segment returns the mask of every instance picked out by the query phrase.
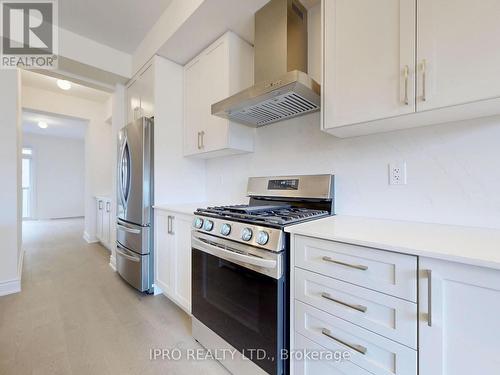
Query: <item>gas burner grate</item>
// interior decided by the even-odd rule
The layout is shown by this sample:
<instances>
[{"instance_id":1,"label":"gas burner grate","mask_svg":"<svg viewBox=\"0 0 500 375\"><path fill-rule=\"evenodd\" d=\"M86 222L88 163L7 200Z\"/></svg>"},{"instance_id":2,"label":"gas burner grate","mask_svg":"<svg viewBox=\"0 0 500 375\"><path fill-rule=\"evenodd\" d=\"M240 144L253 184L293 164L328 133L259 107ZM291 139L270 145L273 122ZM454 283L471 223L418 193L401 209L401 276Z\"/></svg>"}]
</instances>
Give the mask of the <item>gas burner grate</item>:
<instances>
[{"instance_id":1,"label":"gas burner grate","mask_svg":"<svg viewBox=\"0 0 500 375\"><path fill-rule=\"evenodd\" d=\"M223 206L209 207L205 209L198 209L197 212L203 214L208 214L212 216L223 218L243 221L258 224L266 224L282 226L300 222L313 218L329 215L328 211L303 208L294 208L289 205L273 206L260 206L236 205L234 206Z\"/></svg>"}]
</instances>

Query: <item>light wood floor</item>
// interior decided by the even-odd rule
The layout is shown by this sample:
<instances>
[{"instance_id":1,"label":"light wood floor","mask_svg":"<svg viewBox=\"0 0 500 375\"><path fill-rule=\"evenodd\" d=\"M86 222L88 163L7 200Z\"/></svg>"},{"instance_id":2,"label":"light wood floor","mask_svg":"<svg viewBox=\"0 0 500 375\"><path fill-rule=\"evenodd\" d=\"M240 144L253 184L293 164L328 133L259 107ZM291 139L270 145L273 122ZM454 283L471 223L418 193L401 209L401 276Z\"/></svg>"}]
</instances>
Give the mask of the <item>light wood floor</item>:
<instances>
[{"instance_id":1,"label":"light wood floor","mask_svg":"<svg viewBox=\"0 0 500 375\"><path fill-rule=\"evenodd\" d=\"M191 337L189 317L163 296L145 296L130 288L109 266L109 252L98 244L88 245L82 240L83 219L29 222L24 225L24 244L25 254L21 293L0 297L0 374L16 375L31 374L82 374L86 375L169 374L228 374L216 361L186 361L150 360L150 348L170 349L175 347L180 349L201 348Z\"/></svg>"}]
</instances>

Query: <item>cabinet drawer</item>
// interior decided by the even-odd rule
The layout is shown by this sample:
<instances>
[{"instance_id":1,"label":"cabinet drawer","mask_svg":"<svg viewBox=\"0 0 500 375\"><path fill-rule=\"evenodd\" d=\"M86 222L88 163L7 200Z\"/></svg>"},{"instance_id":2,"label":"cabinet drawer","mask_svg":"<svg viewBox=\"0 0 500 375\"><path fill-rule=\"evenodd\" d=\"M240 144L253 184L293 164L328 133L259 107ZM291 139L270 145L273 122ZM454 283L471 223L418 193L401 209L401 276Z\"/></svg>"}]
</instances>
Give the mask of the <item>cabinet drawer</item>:
<instances>
[{"instance_id":1,"label":"cabinet drawer","mask_svg":"<svg viewBox=\"0 0 500 375\"><path fill-rule=\"evenodd\" d=\"M295 331L333 351L339 350L348 351L351 355L351 361L355 364L376 375L417 375L417 352L412 349L334 316L305 304L299 301L295 301Z\"/></svg>"},{"instance_id":2,"label":"cabinet drawer","mask_svg":"<svg viewBox=\"0 0 500 375\"><path fill-rule=\"evenodd\" d=\"M295 268L295 298L324 311L329 313L408 346L417 349L417 305L413 303L334 279L304 270Z\"/></svg>"},{"instance_id":3,"label":"cabinet drawer","mask_svg":"<svg viewBox=\"0 0 500 375\"><path fill-rule=\"evenodd\" d=\"M295 334L295 342L294 344L295 350L309 355L308 359L304 354L304 359L298 359L293 361L294 374L297 375L368 375L372 374L347 360L337 361L336 359L332 360L330 359L322 360L309 359L314 355L323 357L320 358L325 358L325 354L332 352L299 334Z\"/></svg>"},{"instance_id":4,"label":"cabinet drawer","mask_svg":"<svg viewBox=\"0 0 500 375\"><path fill-rule=\"evenodd\" d=\"M294 246L295 265L301 268L391 295L415 302L417 297L417 257L364 247L300 236L296 236Z\"/></svg>"}]
</instances>

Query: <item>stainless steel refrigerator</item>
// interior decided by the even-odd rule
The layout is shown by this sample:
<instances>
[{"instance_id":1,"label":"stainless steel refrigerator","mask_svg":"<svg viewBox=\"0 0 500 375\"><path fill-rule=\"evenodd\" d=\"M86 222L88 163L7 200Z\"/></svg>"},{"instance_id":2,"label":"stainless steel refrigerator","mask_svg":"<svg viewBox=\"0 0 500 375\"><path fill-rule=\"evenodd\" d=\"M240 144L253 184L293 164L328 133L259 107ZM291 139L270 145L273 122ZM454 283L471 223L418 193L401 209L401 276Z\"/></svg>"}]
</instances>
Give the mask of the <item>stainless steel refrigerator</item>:
<instances>
[{"instance_id":1,"label":"stainless steel refrigerator","mask_svg":"<svg viewBox=\"0 0 500 375\"><path fill-rule=\"evenodd\" d=\"M153 130L154 122L152 118L143 117L131 123L120 131L118 145L117 237L116 262L117 272L132 286L142 292L152 292L154 259L153 252L153 218L152 214L153 194Z\"/></svg>"}]
</instances>

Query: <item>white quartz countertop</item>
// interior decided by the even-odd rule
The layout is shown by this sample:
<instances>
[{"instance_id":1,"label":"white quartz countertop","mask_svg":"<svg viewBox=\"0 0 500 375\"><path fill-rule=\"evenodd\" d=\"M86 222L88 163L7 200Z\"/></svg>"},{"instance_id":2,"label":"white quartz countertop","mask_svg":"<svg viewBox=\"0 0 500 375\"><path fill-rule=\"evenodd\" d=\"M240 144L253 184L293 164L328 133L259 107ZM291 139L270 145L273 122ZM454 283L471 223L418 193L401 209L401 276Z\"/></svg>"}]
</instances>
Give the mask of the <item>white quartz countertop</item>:
<instances>
[{"instance_id":1,"label":"white quartz countertop","mask_svg":"<svg viewBox=\"0 0 500 375\"><path fill-rule=\"evenodd\" d=\"M184 214L192 214L199 208L203 208L215 206L227 205L227 202L191 202L193 203L175 204L157 204L153 206L154 209L174 212ZM242 204L246 204L249 202L244 202ZM231 203L234 204L234 202Z\"/></svg>"},{"instance_id":2,"label":"white quartz countertop","mask_svg":"<svg viewBox=\"0 0 500 375\"><path fill-rule=\"evenodd\" d=\"M95 195L94 198L97 199L109 200L111 199L110 196L111 195Z\"/></svg>"},{"instance_id":3,"label":"white quartz countertop","mask_svg":"<svg viewBox=\"0 0 500 375\"><path fill-rule=\"evenodd\" d=\"M380 249L402 253L452 261L491 268L500 269L500 229L493 229L448 225L367 218L350 216L333 216L328 218L313 221L288 227L284 230L290 233Z\"/></svg>"},{"instance_id":4,"label":"white quartz countertop","mask_svg":"<svg viewBox=\"0 0 500 375\"><path fill-rule=\"evenodd\" d=\"M196 203L174 204L161 204L155 205L152 207L156 210L161 210L174 212L184 214L188 214L192 215L197 208L205 207L208 205L207 204L203 202L200 202Z\"/></svg>"}]
</instances>

